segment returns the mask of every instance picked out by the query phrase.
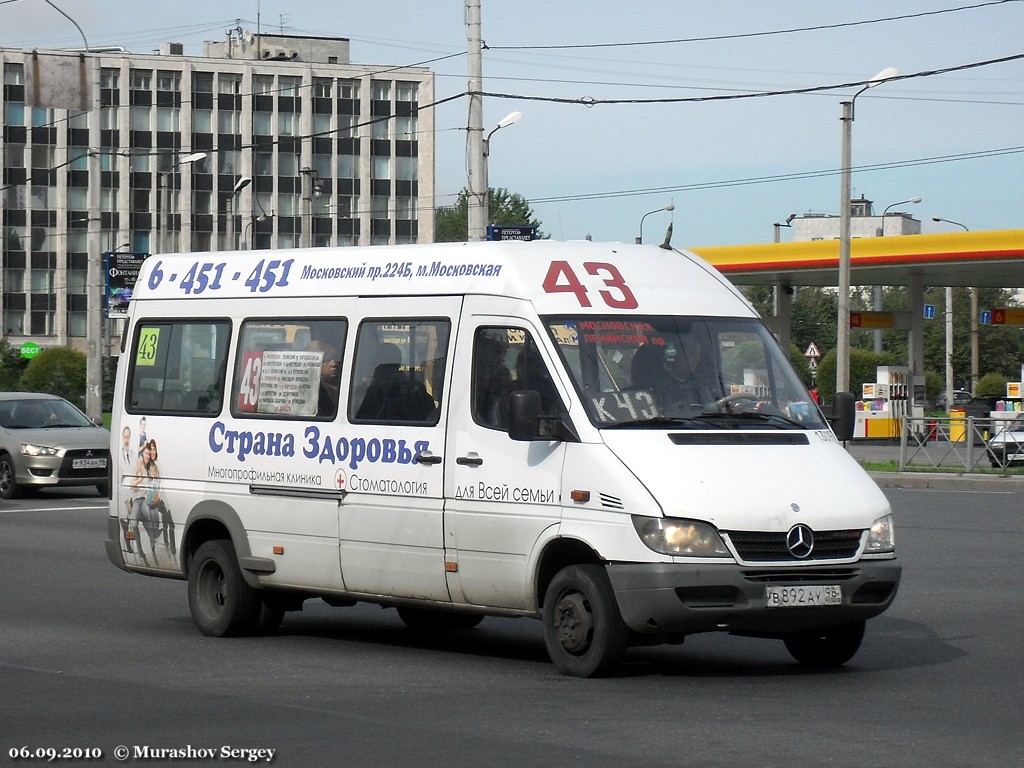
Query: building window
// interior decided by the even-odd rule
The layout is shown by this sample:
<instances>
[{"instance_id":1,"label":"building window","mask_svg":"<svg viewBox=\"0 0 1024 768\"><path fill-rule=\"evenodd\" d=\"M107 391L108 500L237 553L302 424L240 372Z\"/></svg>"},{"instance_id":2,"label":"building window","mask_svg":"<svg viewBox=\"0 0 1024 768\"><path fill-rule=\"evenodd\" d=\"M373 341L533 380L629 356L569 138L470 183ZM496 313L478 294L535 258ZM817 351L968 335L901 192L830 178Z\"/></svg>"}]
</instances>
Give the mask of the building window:
<instances>
[{"instance_id":1,"label":"building window","mask_svg":"<svg viewBox=\"0 0 1024 768\"><path fill-rule=\"evenodd\" d=\"M24 126L25 122L25 108L23 104L19 103L8 102L4 104L4 124L12 126Z\"/></svg>"},{"instance_id":2,"label":"building window","mask_svg":"<svg viewBox=\"0 0 1024 768\"><path fill-rule=\"evenodd\" d=\"M75 112L69 113L68 126L73 129L80 129L84 130L88 129L89 124L88 121L88 112L82 111L84 112Z\"/></svg>"},{"instance_id":3,"label":"building window","mask_svg":"<svg viewBox=\"0 0 1024 768\"><path fill-rule=\"evenodd\" d=\"M100 110L100 129L109 131L116 130L118 126L118 108L114 107L102 107Z\"/></svg>"},{"instance_id":4,"label":"building window","mask_svg":"<svg viewBox=\"0 0 1024 768\"><path fill-rule=\"evenodd\" d=\"M372 157L372 179L379 180L383 180L390 179L390 158L385 156Z\"/></svg>"},{"instance_id":5,"label":"building window","mask_svg":"<svg viewBox=\"0 0 1024 768\"><path fill-rule=\"evenodd\" d=\"M88 189L83 187L68 188L68 209L75 211L88 211Z\"/></svg>"},{"instance_id":6,"label":"building window","mask_svg":"<svg viewBox=\"0 0 1024 768\"><path fill-rule=\"evenodd\" d=\"M241 75L221 73L218 78L218 92L221 94L241 94L242 79Z\"/></svg>"},{"instance_id":7,"label":"building window","mask_svg":"<svg viewBox=\"0 0 1024 768\"><path fill-rule=\"evenodd\" d=\"M32 145L31 154L31 167L34 169L51 169L54 165L54 158L55 148L48 145L37 145Z\"/></svg>"},{"instance_id":8,"label":"building window","mask_svg":"<svg viewBox=\"0 0 1024 768\"><path fill-rule=\"evenodd\" d=\"M222 150L217 153L218 165L218 172L222 174L232 174L241 172L241 152L236 150Z\"/></svg>"},{"instance_id":9,"label":"building window","mask_svg":"<svg viewBox=\"0 0 1024 768\"><path fill-rule=\"evenodd\" d=\"M281 177L297 177L299 174L299 156L294 154L281 152L278 156L278 175Z\"/></svg>"},{"instance_id":10,"label":"building window","mask_svg":"<svg viewBox=\"0 0 1024 768\"><path fill-rule=\"evenodd\" d=\"M72 311L68 313L68 335L72 337L83 337L87 336L87 313Z\"/></svg>"},{"instance_id":11,"label":"building window","mask_svg":"<svg viewBox=\"0 0 1024 768\"><path fill-rule=\"evenodd\" d=\"M131 90L142 91L150 91L152 82L152 70L130 69L130 86Z\"/></svg>"},{"instance_id":12,"label":"building window","mask_svg":"<svg viewBox=\"0 0 1024 768\"><path fill-rule=\"evenodd\" d=\"M150 172L152 166L150 154L133 154L130 158L130 169L134 172Z\"/></svg>"},{"instance_id":13,"label":"building window","mask_svg":"<svg viewBox=\"0 0 1024 768\"><path fill-rule=\"evenodd\" d=\"M193 193L193 212L197 214L213 214L213 196L211 191L197 191Z\"/></svg>"},{"instance_id":14,"label":"building window","mask_svg":"<svg viewBox=\"0 0 1024 768\"><path fill-rule=\"evenodd\" d=\"M418 83L414 82L409 82L401 81L396 84L396 100L404 102L415 102L418 97Z\"/></svg>"},{"instance_id":15,"label":"building window","mask_svg":"<svg viewBox=\"0 0 1024 768\"><path fill-rule=\"evenodd\" d=\"M409 157L395 157L395 178L399 180L413 181L418 178L418 162L417 158Z\"/></svg>"},{"instance_id":16,"label":"building window","mask_svg":"<svg viewBox=\"0 0 1024 768\"><path fill-rule=\"evenodd\" d=\"M240 129L240 113L234 111L218 110L218 132L222 134L231 135L238 134Z\"/></svg>"},{"instance_id":17,"label":"building window","mask_svg":"<svg viewBox=\"0 0 1024 768\"><path fill-rule=\"evenodd\" d=\"M338 97L342 99L359 101L359 81L338 81Z\"/></svg>"},{"instance_id":18,"label":"building window","mask_svg":"<svg viewBox=\"0 0 1024 768\"><path fill-rule=\"evenodd\" d=\"M353 179L357 178L357 169L358 157L351 155L339 155L337 159L337 176L341 179Z\"/></svg>"},{"instance_id":19,"label":"building window","mask_svg":"<svg viewBox=\"0 0 1024 768\"><path fill-rule=\"evenodd\" d=\"M312 92L314 97L323 98L330 98L332 95L332 80L329 78L314 78Z\"/></svg>"},{"instance_id":20,"label":"building window","mask_svg":"<svg viewBox=\"0 0 1024 768\"><path fill-rule=\"evenodd\" d=\"M119 89L119 70L105 68L101 70L100 83L102 89L115 90L115 91Z\"/></svg>"},{"instance_id":21,"label":"building window","mask_svg":"<svg viewBox=\"0 0 1024 768\"><path fill-rule=\"evenodd\" d=\"M180 112L178 108L172 107L158 107L156 110L156 131L179 133L180 128L179 123L179 118Z\"/></svg>"},{"instance_id":22,"label":"building window","mask_svg":"<svg viewBox=\"0 0 1024 768\"><path fill-rule=\"evenodd\" d=\"M254 75L252 89L254 95L269 95L273 93L274 87L274 80L273 76L267 75Z\"/></svg>"},{"instance_id":23,"label":"building window","mask_svg":"<svg viewBox=\"0 0 1024 768\"><path fill-rule=\"evenodd\" d=\"M212 121L212 110L193 110L193 133L213 134Z\"/></svg>"},{"instance_id":24,"label":"building window","mask_svg":"<svg viewBox=\"0 0 1024 768\"><path fill-rule=\"evenodd\" d=\"M301 87L302 79L297 77L289 77L281 76L279 80L281 96L297 98L301 97Z\"/></svg>"},{"instance_id":25,"label":"building window","mask_svg":"<svg viewBox=\"0 0 1024 768\"><path fill-rule=\"evenodd\" d=\"M22 64L6 63L4 66L4 85L24 85L24 69Z\"/></svg>"},{"instance_id":26,"label":"building window","mask_svg":"<svg viewBox=\"0 0 1024 768\"><path fill-rule=\"evenodd\" d=\"M54 112L52 108L33 107L31 113L32 127L50 127L54 122Z\"/></svg>"},{"instance_id":27,"label":"building window","mask_svg":"<svg viewBox=\"0 0 1024 768\"><path fill-rule=\"evenodd\" d=\"M253 134L261 136L273 136L273 115L269 112L253 112Z\"/></svg>"},{"instance_id":28,"label":"building window","mask_svg":"<svg viewBox=\"0 0 1024 768\"><path fill-rule=\"evenodd\" d=\"M332 115L328 114L318 114L313 114L313 130L314 134L327 134L331 132L332 122Z\"/></svg>"},{"instance_id":29,"label":"building window","mask_svg":"<svg viewBox=\"0 0 1024 768\"><path fill-rule=\"evenodd\" d=\"M377 101L390 101L391 82L387 81L372 81L372 100Z\"/></svg>"},{"instance_id":30,"label":"building window","mask_svg":"<svg viewBox=\"0 0 1024 768\"><path fill-rule=\"evenodd\" d=\"M282 113L278 113L278 127L280 136L296 136L299 132L299 119L300 115L297 113Z\"/></svg>"},{"instance_id":31,"label":"building window","mask_svg":"<svg viewBox=\"0 0 1024 768\"><path fill-rule=\"evenodd\" d=\"M199 93L213 93L213 73L201 72L195 72L193 75L193 91Z\"/></svg>"},{"instance_id":32,"label":"building window","mask_svg":"<svg viewBox=\"0 0 1024 768\"><path fill-rule=\"evenodd\" d=\"M164 91L175 92L180 91L180 73L176 71L157 71L156 85L157 91Z\"/></svg>"},{"instance_id":33,"label":"building window","mask_svg":"<svg viewBox=\"0 0 1024 768\"><path fill-rule=\"evenodd\" d=\"M147 132L151 131L151 111L149 106L134 106L130 108L130 129L133 131Z\"/></svg>"},{"instance_id":34,"label":"building window","mask_svg":"<svg viewBox=\"0 0 1024 768\"><path fill-rule=\"evenodd\" d=\"M377 140L386 140L390 138L390 134L391 118L387 117L377 117L371 125L371 138Z\"/></svg>"}]
</instances>

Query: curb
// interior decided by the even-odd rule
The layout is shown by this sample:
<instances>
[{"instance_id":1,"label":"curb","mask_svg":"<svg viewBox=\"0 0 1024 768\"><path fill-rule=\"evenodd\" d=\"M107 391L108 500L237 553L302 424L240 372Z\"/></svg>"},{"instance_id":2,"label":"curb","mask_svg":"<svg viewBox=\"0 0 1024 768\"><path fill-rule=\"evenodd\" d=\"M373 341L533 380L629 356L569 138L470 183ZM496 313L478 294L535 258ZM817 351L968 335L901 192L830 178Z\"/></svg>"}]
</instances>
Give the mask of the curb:
<instances>
[{"instance_id":1,"label":"curb","mask_svg":"<svg viewBox=\"0 0 1024 768\"><path fill-rule=\"evenodd\" d=\"M871 472L870 475L881 488L914 489L947 490L967 490L996 492L1000 491L1005 492L1024 490L1024 477L1004 477L948 473L919 473Z\"/></svg>"}]
</instances>

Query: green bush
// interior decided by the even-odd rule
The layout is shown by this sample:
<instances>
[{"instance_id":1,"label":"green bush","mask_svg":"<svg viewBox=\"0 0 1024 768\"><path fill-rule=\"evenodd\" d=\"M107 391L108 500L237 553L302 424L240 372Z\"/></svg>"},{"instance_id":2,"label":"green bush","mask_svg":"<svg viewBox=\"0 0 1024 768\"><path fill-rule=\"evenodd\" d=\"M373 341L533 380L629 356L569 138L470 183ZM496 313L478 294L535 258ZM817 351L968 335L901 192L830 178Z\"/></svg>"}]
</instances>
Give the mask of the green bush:
<instances>
[{"instance_id":1,"label":"green bush","mask_svg":"<svg viewBox=\"0 0 1024 768\"><path fill-rule=\"evenodd\" d=\"M974 394L979 397L994 396L1001 398L1005 397L1007 380L1004 376L998 373L989 373L979 378L977 390Z\"/></svg>"},{"instance_id":2,"label":"green bush","mask_svg":"<svg viewBox=\"0 0 1024 768\"><path fill-rule=\"evenodd\" d=\"M20 350L14 347L5 340L0 339L0 391L17 390L19 380L28 362L25 358L21 357Z\"/></svg>"},{"instance_id":3,"label":"green bush","mask_svg":"<svg viewBox=\"0 0 1024 768\"><path fill-rule=\"evenodd\" d=\"M86 356L82 353L66 347L59 347L44 350L31 360L19 379L18 390L54 394L64 398L80 408L85 407L86 373Z\"/></svg>"}]
</instances>

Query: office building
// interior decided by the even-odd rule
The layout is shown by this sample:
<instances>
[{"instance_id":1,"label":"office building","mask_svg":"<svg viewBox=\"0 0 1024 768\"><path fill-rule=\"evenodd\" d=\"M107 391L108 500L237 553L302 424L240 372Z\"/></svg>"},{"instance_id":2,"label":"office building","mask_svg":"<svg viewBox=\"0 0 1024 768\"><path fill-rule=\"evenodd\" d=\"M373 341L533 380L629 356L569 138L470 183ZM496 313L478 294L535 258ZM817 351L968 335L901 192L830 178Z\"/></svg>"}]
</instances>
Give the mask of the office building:
<instances>
[{"instance_id":1,"label":"office building","mask_svg":"<svg viewBox=\"0 0 1024 768\"><path fill-rule=\"evenodd\" d=\"M117 49L83 53L0 49L3 72L3 141L0 152L3 175L2 267L0 289L4 337L13 345L32 340L42 347L68 345L85 349L90 292L102 290L97 266L105 251L152 253L429 242L433 238L434 118L434 74L426 68L351 64L348 39L242 33L239 29L222 42L206 43L203 56L185 56L181 44L167 43L157 53L137 54Z\"/></svg>"}]
</instances>

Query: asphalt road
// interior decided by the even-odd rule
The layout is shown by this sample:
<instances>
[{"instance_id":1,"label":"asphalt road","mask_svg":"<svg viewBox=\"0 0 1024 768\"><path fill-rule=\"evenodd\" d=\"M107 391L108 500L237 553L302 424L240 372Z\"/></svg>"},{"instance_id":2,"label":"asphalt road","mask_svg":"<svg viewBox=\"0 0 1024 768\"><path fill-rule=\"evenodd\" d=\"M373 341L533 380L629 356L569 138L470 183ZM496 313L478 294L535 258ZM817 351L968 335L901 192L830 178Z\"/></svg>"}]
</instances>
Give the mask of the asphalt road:
<instances>
[{"instance_id":1,"label":"asphalt road","mask_svg":"<svg viewBox=\"0 0 1024 768\"><path fill-rule=\"evenodd\" d=\"M271 749L277 766L786 766L1010 766L1024 763L1020 734L1022 680L1024 491L980 492L886 489L895 509L904 581L892 610L869 623L865 644L851 663L837 672L807 672L793 662L780 642L713 635L692 637L681 647L633 649L619 676L586 681L558 675L546 658L539 622L491 618L466 634L432 639L407 631L392 611L366 606L336 610L312 600L301 614L289 614L276 637L213 640L199 635L190 620L184 583L130 575L113 568L104 555L105 515L98 497L56 493L0 505L0 762L34 764L43 759L11 759L11 749L101 749L103 758L54 761L65 764L116 764L115 748L128 747L129 762L192 766L267 760L268 754L221 751ZM156 749L180 750L189 757L155 760Z\"/></svg>"}]
</instances>

